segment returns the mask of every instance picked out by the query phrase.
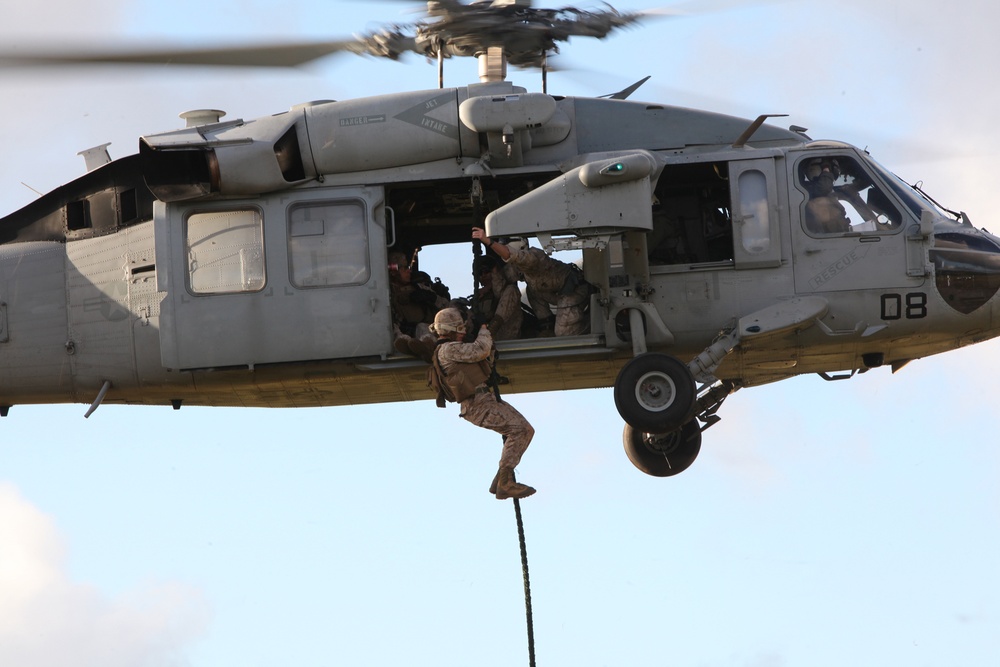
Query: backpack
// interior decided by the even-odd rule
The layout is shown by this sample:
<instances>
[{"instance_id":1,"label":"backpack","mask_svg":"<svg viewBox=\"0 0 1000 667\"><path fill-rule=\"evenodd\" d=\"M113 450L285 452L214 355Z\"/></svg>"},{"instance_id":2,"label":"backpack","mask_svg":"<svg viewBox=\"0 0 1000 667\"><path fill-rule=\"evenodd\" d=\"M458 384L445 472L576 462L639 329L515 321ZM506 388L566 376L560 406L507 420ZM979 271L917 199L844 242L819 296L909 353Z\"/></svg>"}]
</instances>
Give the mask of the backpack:
<instances>
[{"instance_id":1,"label":"backpack","mask_svg":"<svg viewBox=\"0 0 1000 667\"><path fill-rule=\"evenodd\" d=\"M444 408L446 402L461 402L474 395L476 389L480 386L490 377L492 370L487 360L471 363L461 363L453 366L450 374L445 372L439 360L440 344L433 352L430 366L427 372L427 384L436 393L436 406Z\"/></svg>"}]
</instances>

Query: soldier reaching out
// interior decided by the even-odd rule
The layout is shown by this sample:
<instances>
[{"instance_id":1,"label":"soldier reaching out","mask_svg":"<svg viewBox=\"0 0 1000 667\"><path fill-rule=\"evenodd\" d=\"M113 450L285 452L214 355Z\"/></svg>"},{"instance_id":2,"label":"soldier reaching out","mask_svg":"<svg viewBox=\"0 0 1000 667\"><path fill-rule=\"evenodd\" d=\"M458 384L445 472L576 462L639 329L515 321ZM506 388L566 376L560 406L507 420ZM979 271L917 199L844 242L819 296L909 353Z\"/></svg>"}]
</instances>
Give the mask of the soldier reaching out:
<instances>
[{"instance_id":1,"label":"soldier reaching out","mask_svg":"<svg viewBox=\"0 0 1000 667\"><path fill-rule=\"evenodd\" d=\"M473 302L475 320L487 324L494 341L510 340L520 338L523 321L523 312L521 308L521 295L517 285L517 267L502 264L494 256L486 255L476 259L475 272L482 286L478 291Z\"/></svg>"},{"instance_id":2,"label":"soldier reaching out","mask_svg":"<svg viewBox=\"0 0 1000 667\"><path fill-rule=\"evenodd\" d=\"M516 267L522 274L526 283L528 300L538 320L542 335L579 335L588 333L590 328L587 312L592 286L585 281L578 267L552 258L541 249L529 247L522 241L512 241L507 244L495 242L480 228L473 228L472 237L479 240L505 262Z\"/></svg>"}]
</instances>

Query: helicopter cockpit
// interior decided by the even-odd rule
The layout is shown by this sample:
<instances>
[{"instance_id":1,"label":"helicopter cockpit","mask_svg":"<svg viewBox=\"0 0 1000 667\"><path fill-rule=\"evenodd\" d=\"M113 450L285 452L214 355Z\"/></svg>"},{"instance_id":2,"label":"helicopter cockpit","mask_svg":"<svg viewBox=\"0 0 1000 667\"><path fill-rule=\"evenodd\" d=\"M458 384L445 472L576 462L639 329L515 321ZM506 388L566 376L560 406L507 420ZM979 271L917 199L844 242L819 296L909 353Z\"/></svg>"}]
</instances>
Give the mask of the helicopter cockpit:
<instances>
[{"instance_id":1,"label":"helicopter cockpit","mask_svg":"<svg viewBox=\"0 0 1000 667\"><path fill-rule=\"evenodd\" d=\"M946 303L960 313L968 314L985 305L1000 289L1000 239L983 229L976 229L965 215L945 210L921 191L912 187L874 160L866 156L868 165L878 174L907 209L919 220L929 215L936 220L933 226L933 243L928 252L929 258L934 267L936 288Z\"/></svg>"},{"instance_id":2,"label":"helicopter cockpit","mask_svg":"<svg viewBox=\"0 0 1000 667\"><path fill-rule=\"evenodd\" d=\"M946 303L960 313L969 314L987 303L1000 289L1000 239L986 231L975 228L964 215L944 210L921 191L909 185L867 155L857 158L842 151L832 151L827 155L803 158L798 166L799 184L811 196L804 204L803 224L810 235L829 236L860 232L866 235L895 232L901 228L903 219L895 201L902 202L904 209L917 220L933 219L933 241L928 254L934 270L936 288Z\"/></svg>"},{"instance_id":3,"label":"helicopter cockpit","mask_svg":"<svg viewBox=\"0 0 1000 667\"><path fill-rule=\"evenodd\" d=\"M800 162L798 169L798 186L809 195L803 205L802 219L808 233L818 236L853 233L894 232L902 226L902 215L899 209L875 182L869 173L855 157L839 154L807 157Z\"/></svg>"}]
</instances>

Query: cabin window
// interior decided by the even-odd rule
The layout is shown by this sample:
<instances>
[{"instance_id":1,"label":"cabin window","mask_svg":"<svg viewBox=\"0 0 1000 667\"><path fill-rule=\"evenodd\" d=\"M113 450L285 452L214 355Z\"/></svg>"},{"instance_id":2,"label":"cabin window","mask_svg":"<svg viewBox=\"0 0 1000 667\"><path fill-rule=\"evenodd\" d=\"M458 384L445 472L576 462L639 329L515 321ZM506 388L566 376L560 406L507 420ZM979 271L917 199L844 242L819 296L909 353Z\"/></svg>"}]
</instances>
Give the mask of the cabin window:
<instances>
[{"instance_id":1,"label":"cabin window","mask_svg":"<svg viewBox=\"0 0 1000 667\"><path fill-rule=\"evenodd\" d=\"M290 208L288 220L288 243L290 280L295 287L307 288L362 284L368 281L370 274L366 211L363 201L347 201L300 204Z\"/></svg>"},{"instance_id":2,"label":"cabin window","mask_svg":"<svg viewBox=\"0 0 1000 667\"><path fill-rule=\"evenodd\" d=\"M802 206L802 219L806 230L813 235L841 235L851 233L868 233L893 232L901 228L902 220L900 211L857 160L847 155L831 155L821 156L811 155L801 160L798 167L798 179L800 188L808 194Z\"/></svg>"},{"instance_id":3,"label":"cabin window","mask_svg":"<svg viewBox=\"0 0 1000 667\"><path fill-rule=\"evenodd\" d=\"M743 250L750 255L757 255L765 253L770 250L771 240L767 184L766 175L759 170L751 169L741 173L738 180L741 216L740 221L742 226L741 235Z\"/></svg>"},{"instance_id":4,"label":"cabin window","mask_svg":"<svg viewBox=\"0 0 1000 667\"><path fill-rule=\"evenodd\" d=\"M187 217L185 234L188 263L188 278L190 290L196 294L213 294L261 291L265 283L265 273L263 243L263 218L258 209L236 209L193 213Z\"/></svg>"},{"instance_id":5,"label":"cabin window","mask_svg":"<svg viewBox=\"0 0 1000 667\"><path fill-rule=\"evenodd\" d=\"M722 262L732 261L734 256L730 190L727 163L700 163L665 166L659 178L654 192L653 215L654 228L648 238L650 265L667 265Z\"/></svg>"}]
</instances>

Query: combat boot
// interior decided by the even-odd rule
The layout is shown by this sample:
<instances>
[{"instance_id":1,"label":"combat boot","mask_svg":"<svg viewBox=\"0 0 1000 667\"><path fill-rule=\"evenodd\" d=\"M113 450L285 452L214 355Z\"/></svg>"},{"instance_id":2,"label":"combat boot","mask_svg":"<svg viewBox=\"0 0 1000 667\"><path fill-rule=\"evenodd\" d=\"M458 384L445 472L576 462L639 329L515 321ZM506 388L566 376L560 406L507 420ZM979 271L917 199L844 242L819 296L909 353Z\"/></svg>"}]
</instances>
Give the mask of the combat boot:
<instances>
[{"instance_id":1,"label":"combat boot","mask_svg":"<svg viewBox=\"0 0 1000 667\"><path fill-rule=\"evenodd\" d=\"M502 500L509 498L514 498L518 499L527 497L535 493L535 489L529 486L515 482L512 478L513 473L513 469L508 467L501 467L497 474L495 495L497 499Z\"/></svg>"}]
</instances>

